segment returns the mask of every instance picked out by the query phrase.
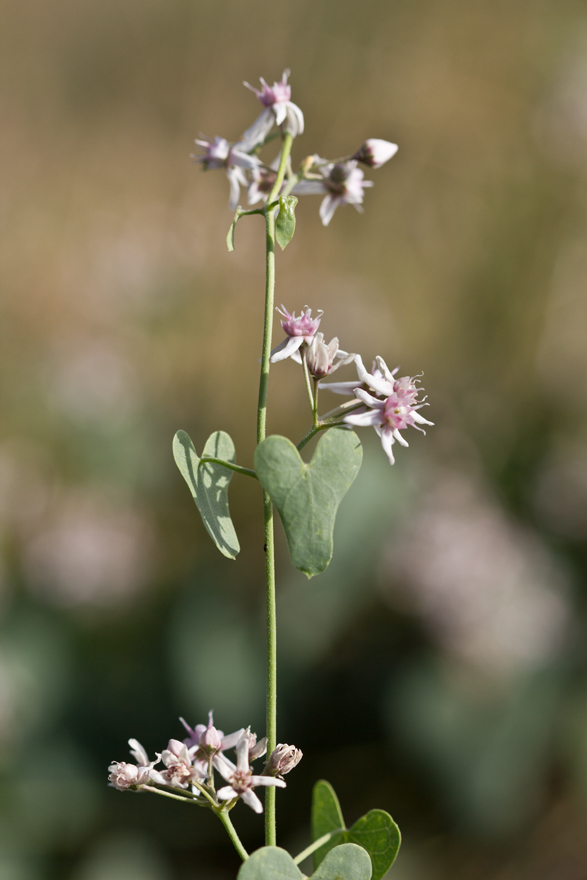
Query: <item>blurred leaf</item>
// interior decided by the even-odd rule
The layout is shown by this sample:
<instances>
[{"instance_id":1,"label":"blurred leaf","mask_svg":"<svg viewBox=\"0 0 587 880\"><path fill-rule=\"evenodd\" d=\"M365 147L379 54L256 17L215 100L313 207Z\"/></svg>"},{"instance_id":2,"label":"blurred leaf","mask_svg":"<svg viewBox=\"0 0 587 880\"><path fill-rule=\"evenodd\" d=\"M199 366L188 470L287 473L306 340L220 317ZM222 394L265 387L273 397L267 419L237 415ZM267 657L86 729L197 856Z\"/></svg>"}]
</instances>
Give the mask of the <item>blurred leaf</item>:
<instances>
[{"instance_id":1,"label":"blurred leaf","mask_svg":"<svg viewBox=\"0 0 587 880\"><path fill-rule=\"evenodd\" d=\"M228 486L232 477L232 471L220 465L207 462L201 463L193 444L186 432L178 430L173 441L173 452L176 463L189 487L207 530L221 553L229 558L234 559L241 549L230 515L228 503ZM222 431L217 431L210 436L205 445L203 455L222 459L231 463L235 461L235 448L232 440L228 434Z\"/></svg>"},{"instance_id":2,"label":"blurred leaf","mask_svg":"<svg viewBox=\"0 0 587 880\"><path fill-rule=\"evenodd\" d=\"M267 845L252 853L248 860L243 863L238 872L238 880L273 880L277 877L281 880L301 880L304 876L297 866L289 853L281 848Z\"/></svg>"},{"instance_id":3,"label":"blurred leaf","mask_svg":"<svg viewBox=\"0 0 587 880\"><path fill-rule=\"evenodd\" d=\"M338 799L332 786L326 780L319 780L314 787L312 805L312 834L314 842L326 834L341 828L340 834L336 834L314 854L314 863L316 868L333 851L342 843L355 844L366 850L371 859L373 874L372 880L380 880L393 864L399 850L401 839L399 828L388 813L379 809L372 810L358 820L350 829L346 829Z\"/></svg>"},{"instance_id":4,"label":"blurred leaf","mask_svg":"<svg viewBox=\"0 0 587 880\"><path fill-rule=\"evenodd\" d=\"M328 565L332 556L334 523L339 504L356 477L362 461L362 447L356 435L345 429L331 429L320 439L310 464L304 463L297 449L289 439L276 435L269 437L258 446L255 455L255 467L261 483L279 512L286 534L292 562L296 568L311 577L323 571Z\"/></svg>"},{"instance_id":5,"label":"blurred leaf","mask_svg":"<svg viewBox=\"0 0 587 880\"><path fill-rule=\"evenodd\" d=\"M279 245L283 251L294 235L296 225L295 210L298 200L295 196L279 197L280 208L276 222L276 238Z\"/></svg>"},{"instance_id":6,"label":"blurred leaf","mask_svg":"<svg viewBox=\"0 0 587 880\"><path fill-rule=\"evenodd\" d=\"M372 873L371 861L368 854L363 847L352 843L345 843L330 850L318 868L312 876L312 880L370 880Z\"/></svg>"}]
</instances>

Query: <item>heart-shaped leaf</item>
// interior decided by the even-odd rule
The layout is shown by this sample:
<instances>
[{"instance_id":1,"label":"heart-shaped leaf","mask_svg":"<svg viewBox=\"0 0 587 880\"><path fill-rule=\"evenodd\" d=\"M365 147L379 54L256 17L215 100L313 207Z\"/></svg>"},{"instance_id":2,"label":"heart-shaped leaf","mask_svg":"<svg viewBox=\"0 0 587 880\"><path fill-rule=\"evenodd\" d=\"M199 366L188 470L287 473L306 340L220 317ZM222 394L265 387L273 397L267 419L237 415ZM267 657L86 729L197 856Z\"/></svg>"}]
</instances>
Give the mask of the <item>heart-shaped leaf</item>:
<instances>
[{"instance_id":1,"label":"heart-shaped leaf","mask_svg":"<svg viewBox=\"0 0 587 880\"><path fill-rule=\"evenodd\" d=\"M238 880L303 880L304 876L288 852L279 847L267 846L255 851L241 866L237 876ZM370 858L366 851L358 845L347 843L332 849L313 876L311 880L370 880L372 871Z\"/></svg>"},{"instance_id":2,"label":"heart-shaped leaf","mask_svg":"<svg viewBox=\"0 0 587 880\"><path fill-rule=\"evenodd\" d=\"M312 800L311 820L312 828L312 837L314 841L329 833L339 830L344 831L345 825L338 798L331 784L324 780L319 780L314 786ZM336 843L332 843L332 839L314 853L314 866L317 867L322 861L328 852Z\"/></svg>"},{"instance_id":3,"label":"heart-shaped leaf","mask_svg":"<svg viewBox=\"0 0 587 880\"><path fill-rule=\"evenodd\" d=\"M311 577L323 571L328 565L332 556L334 522L339 505L358 473L362 460L362 448L358 437L348 429L335 428L327 431L318 443L311 462L306 464L291 441L279 435L270 436L257 447L255 454L255 468L259 479L279 513L285 530L292 562L296 568Z\"/></svg>"},{"instance_id":4,"label":"heart-shaped leaf","mask_svg":"<svg viewBox=\"0 0 587 880\"><path fill-rule=\"evenodd\" d=\"M380 880L392 865L398 853L401 841L400 831L390 815L382 810L372 810L358 820L350 829L346 829L337 797L331 785L323 780L319 780L314 787L312 806L312 836L315 841L325 834L341 828L340 833L334 834L332 838L314 853L314 863L315 867L321 864L328 854L343 843L354 843L365 849L370 856L373 874L372 880Z\"/></svg>"},{"instance_id":5,"label":"heart-shaped leaf","mask_svg":"<svg viewBox=\"0 0 587 880\"><path fill-rule=\"evenodd\" d=\"M183 431L177 431L173 441L173 452L176 463L189 487L206 528L220 552L228 558L234 559L241 549L230 515L228 503L228 488L233 472L222 465L201 461L188 434ZM209 437L204 447L203 456L219 458L232 463L235 461L235 449L233 441L228 434L222 431L216 431Z\"/></svg>"},{"instance_id":6,"label":"heart-shaped leaf","mask_svg":"<svg viewBox=\"0 0 587 880\"><path fill-rule=\"evenodd\" d=\"M241 866L238 872L237 880L303 880L304 876L289 853L280 847L266 846L255 851L250 856Z\"/></svg>"},{"instance_id":7,"label":"heart-shaped leaf","mask_svg":"<svg viewBox=\"0 0 587 880\"><path fill-rule=\"evenodd\" d=\"M401 842L401 835L398 827L388 812L375 808L362 817L346 832L345 839L361 846L368 852L371 859L373 871L373 880L380 880L391 866L396 858Z\"/></svg>"},{"instance_id":8,"label":"heart-shaped leaf","mask_svg":"<svg viewBox=\"0 0 587 880\"><path fill-rule=\"evenodd\" d=\"M371 880L372 872L371 858L364 848L353 843L345 843L330 850L312 876L311 880Z\"/></svg>"}]
</instances>

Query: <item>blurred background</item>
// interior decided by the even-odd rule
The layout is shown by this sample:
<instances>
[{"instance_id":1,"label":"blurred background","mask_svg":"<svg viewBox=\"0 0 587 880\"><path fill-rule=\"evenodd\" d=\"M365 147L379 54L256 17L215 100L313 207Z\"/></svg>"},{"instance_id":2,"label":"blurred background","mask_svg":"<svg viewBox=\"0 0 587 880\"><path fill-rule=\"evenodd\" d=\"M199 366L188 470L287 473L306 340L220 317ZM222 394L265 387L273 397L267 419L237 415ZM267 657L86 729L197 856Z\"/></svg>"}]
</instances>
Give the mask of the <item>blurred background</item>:
<instances>
[{"instance_id":1,"label":"blurred background","mask_svg":"<svg viewBox=\"0 0 587 880\"><path fill-rule=\"evenodd\" d=\"M235 563L220 557L207 535L171 455L171 436L182 427L200 448L213 429L231 432L240 464L252 464L263 297L263 231L257 216L238 224L235 254L226 254L228 186L223 172L203 174L188 159L198 133L236 140L261 109L241 81L274 80L291 66L292 98L305 112L306 132L294 145L294 162L313 152L330 158L354 152L367 136L398 142L399 155L372 177L363 215L342 207L327 230L318 221L319 198L301 199L296 237L278 260L277 303L325 309L322 329L369 362L376 353L409 376L422 371L434 427L425 438L413 431L391 470L373 431L362 431L366 461L340 512L330 570L309 582L292 569L279 525L280 740L301 746L306 756L278 800L281 843L296 850L308 844L311 784L322 776L335 784L349 824L372 806L389 810L401 826L405 843L389 877L399 880L579 880L587 878L587 596L587 297L587 6L578 0L337 0L27 0L4 0L0 8L1 94L0 552L0 880L229 880L239 864L215 817L159 798L120 793L106 786L107 764L128 758L127 738L136 736L151 754L182 733L178 715L199 724L211 707L225 732L250 723L263 735L264 652L259 488L236 476L231 485L231 509L243 551ZM269 431L302 437L309 420L297 366L288 360L272 370ZM262 822L241 804L233 815L248 848L262 845Z\"/></svg>"}]
</instances>

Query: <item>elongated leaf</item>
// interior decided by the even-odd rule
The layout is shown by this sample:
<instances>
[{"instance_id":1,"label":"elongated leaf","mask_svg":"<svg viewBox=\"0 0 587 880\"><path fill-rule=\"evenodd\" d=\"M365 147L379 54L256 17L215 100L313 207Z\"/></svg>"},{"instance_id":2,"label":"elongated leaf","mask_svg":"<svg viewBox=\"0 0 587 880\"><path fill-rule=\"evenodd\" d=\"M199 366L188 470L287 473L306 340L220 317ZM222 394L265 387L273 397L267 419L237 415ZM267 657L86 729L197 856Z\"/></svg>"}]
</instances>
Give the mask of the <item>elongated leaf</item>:
<instances>
[{"instance_id":1,"label":"elongated leaf","mask_svg":"<svg viewBox=\"0 0 587 880\"><path fill-rule=\"evenodd\" d=\"M255 468L259 479L278 511L285 530L292 562L296 568L311 577L323 571L329 564L333 550L333 532L336 514L340 503L356 477L362 461L362 448L357 435L345 429L335 428L330 430L320 439L310 463L305 464L296 448L287 438L276 435L270 436L259 445L255 453Z\"/></svg>"},{"instance_id":2,"label":"elongated leaf","mask_svg":"<svg viewBox=\"0 0 587 880\"><path fill-rule=\"evenodd\" d=\"M186 432L178 430L173 441L173 452L176 463L188 485L206 528L220 552L228 558L234 559L241 549L230 515L228 503L228 488L233 472L221 465L200 461L193 444ZM217 431L210 436L204 447L203 456L219 458L232 463L235 461L235 448L232 440L226 432Z\"/></svg>"},{"instance_id":3,"label":"elongated leaf","mask_svg":"<svg viewBox=\"0 0 587 880\"><path fill-rule=\"evenodd\" d=\"M241 866L238 872L237 880L303 880L304 876L286 850L273 846L266 846L255 851L250 856Z\"/></svg>"},{"instance_id":4,"label":"elongated leaf","mask_svg":"<svg viewBox=\"0 0 587 880\"><path fill-rule=\"evenodd\" d=\"M280 207L276 222L276 240L283 251L294 235L296 223L295 210L298 200L295 196L284 196L279 198Z\"/></svg>"},{"instance_id":5,"label":"elongated leaf","mask_svg":"<svg viewBox=\"0 0 587 880\"><path fill-rule=\"evenodd\" d=\"M234 249L234 244L235 228L237 223L241 216L241 210L240 205L236 211L233 221L228 232L226 242L228 251L233 253Z\"/></svg>"},{"instance_id":6,"label":"elongated leaf","mask_svg":"<svg viewBox=\"0 0 587 880\"><path fill-rule=\"evenodd\" d=\"M313 841L317 841L321 837L338 829L344 831L345 825L338 798L331 784L324 780L320 780L314 785L312 799L311 820ZM314 853L314 867L318 867L328 852L339 840L338 838L330 841Z\"/></svg>"},{"instance_id":7,"label":"elongated leaf","mask_svg":"<svg viewBox=\"0 0 587 880\"><path fill-rule=\"evenodd\" d=\"M345 843L330 850L312 876L312 880L370 880L372 873L372 866L370 857L363 847L352 843Z\"/></svg>"},{"instance_id":8,"label":"elongated leaf","mask_svg":"<svg viewBox=\"0 0 587 880\"><path fill-rule=\"evenodd\" d=\"M335 835L314 853L314 864L316 869L323 862L330 851L344 843L353 843L359 845L369 854L372 865L372 880L380 880L393 864L399 850L401 839L399 828L388 813L382 810L372 810L358 820L350 829L346 829L338 799L331 785L323 779L314 785L312 805L312 835L314 842L325 834L340 828L340 833Z\"/></svg>"}]
</instances>

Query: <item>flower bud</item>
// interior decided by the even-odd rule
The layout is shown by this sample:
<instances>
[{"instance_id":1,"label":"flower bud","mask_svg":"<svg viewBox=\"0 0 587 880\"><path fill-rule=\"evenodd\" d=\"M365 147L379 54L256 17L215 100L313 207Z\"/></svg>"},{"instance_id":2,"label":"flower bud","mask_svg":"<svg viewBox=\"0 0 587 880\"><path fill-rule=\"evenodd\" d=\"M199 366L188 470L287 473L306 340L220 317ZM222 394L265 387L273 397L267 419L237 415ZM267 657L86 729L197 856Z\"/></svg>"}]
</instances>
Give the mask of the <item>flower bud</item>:
<instances>
[{"instance_id":1,"label":"flower bud","mask_svg":"<svg viewBox=\"0 0 587 880\"><path fill-rule=\"evenodd\" d=\"M352 158L372 168L376 169L380 167L396 154L398 149L397 145L385 140L372 138L365 141L359 150L354 155Z\"/></svg>"},{"instance_id":2,"label":"flower bud","mask_svg":"<svg viewBox=\"0 0 587 880\"><path fill-rule=\"evenodd\" d=\"M300 761L303 755L301 750L292 745L284 744L278 744L272 753L266 764L264 772L265 775L281 777L285 774L289 773Z\"/></svg>"},{"instance_id":3,"label":"flower bud","mask_svg":"<svg viewBox=\"0 0 587 880\"><path fill-rule=\"evenodd\" d=\"M222 739L217 729L213 726L208 726L200 736L199 745L202 750L209 754L214 754L220 751L222 747Z\"/></svg>"}]
</instances>

